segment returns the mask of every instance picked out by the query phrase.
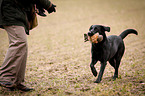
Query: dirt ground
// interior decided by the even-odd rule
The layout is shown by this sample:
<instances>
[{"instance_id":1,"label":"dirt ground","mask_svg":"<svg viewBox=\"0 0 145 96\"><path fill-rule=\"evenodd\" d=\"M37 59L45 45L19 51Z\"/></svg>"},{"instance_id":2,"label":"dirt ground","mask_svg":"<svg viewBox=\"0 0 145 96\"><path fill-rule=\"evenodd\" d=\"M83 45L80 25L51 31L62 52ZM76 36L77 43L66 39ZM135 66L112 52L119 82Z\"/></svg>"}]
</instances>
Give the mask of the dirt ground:
<instances>
[{"instance_id":1,"label":"dirt ground","mask_svg":"<svg viewBox=\"0 0 145 96\"><path fill-rule=\"evenodd\" d=\"M9 95L14 96L64 96L68 95L77 96L125 96L123 95L132 96L144 96L145 94L145 42L145 0L50 0L57 5L57 12L53 14L47 14L46 18L38 16L39 26L31 31L28 37L28 41L29 49L25 82L27 86L35 88L35 91L24 93L17 90L13 92L7 92L4 88L0 87L0 95L9 96ZM125 54L122 59L119 71L119 78L113 82L112 77L114 73L114 69L108 63L103 76L102 82L98 84L92 83L97 79L92 74L90 69L91 53L91 46L90 42L84 42L83 34L88 32L89 27L94 24L99 24L111 27L111 32L107 33L106 32L107 36L112 35L118 35L126 29L131 28L138 30L138 35L131 34L127 36L124 40L126 48ZM5 30L0 29L0 64L2 64L5 55L8 47L8 41L7 34ZM99 61L95 67L99 73L100 66Z\"/></svg>"}]
</instances>

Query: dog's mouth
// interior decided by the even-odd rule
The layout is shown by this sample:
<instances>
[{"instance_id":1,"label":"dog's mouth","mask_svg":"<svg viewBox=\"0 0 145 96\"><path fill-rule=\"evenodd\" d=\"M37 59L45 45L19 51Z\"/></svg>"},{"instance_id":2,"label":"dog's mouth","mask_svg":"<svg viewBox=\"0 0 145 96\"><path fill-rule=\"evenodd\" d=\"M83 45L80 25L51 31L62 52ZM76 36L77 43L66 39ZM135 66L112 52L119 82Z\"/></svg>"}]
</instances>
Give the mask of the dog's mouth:
<instances>
[{"instance_id":1,"label":"dog's mouth","mask_svg":"<svg viewBox=\"0 0 145 96\"><path fill-rule=\"evenodd\" d=\"M84 43L85 42L89 41L93 43L98 43L102 41L103 40L103 36L102 35L98 35L100 34L98 33L97 33L92 36L87 35L89 34L84 34L84 41L85 39Z\"/></svg>"}]
</instances>

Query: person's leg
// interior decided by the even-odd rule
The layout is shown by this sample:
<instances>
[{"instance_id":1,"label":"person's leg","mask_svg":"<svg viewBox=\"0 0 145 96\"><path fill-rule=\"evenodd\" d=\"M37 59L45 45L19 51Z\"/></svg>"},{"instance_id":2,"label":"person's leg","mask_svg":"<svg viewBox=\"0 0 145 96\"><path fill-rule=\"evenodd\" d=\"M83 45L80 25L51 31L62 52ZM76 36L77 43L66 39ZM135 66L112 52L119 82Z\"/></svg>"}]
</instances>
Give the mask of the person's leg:
<instances>
[{"instance_id":1,"label":"person's leg","mask_svg":"<svg viewBox=\"0 0 145 96\"><path fill-rule=\"evenodd\" d=\"M20 26L4 26L4 27L8 34L9 40L9 47L7 52L3 63L0 69L0 81L9 82L13 83L11 84L16 84L16 85L20 83L22 83L22 81L24 81L25 72L27 56L27 39L24 27Z\"/></svg>"}]
</instances>

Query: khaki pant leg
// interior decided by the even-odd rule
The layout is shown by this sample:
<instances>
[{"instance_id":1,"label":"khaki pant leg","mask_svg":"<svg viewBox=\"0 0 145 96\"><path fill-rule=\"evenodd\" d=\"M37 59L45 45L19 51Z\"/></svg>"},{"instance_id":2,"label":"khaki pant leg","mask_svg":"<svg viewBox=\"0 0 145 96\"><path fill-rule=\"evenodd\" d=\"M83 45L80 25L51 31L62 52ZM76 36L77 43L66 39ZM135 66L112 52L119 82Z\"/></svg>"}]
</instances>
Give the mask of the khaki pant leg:
<instances>
[{"instance_id":1,"label":"khaki pant leg","mask_svg":"<svg viewBox=\"0 0 145 96\"><path fill-rule=\"evenodd\" d=\"M26 64L27 56L27 39L24 27L20 26L4 26L4 27L8 34L9 40L9 47L7 52L3 63L0 69L0 81L5 81L10 82L14 84L18 84L23 82L24 81L25 73Z\"/></svg>"}]
</instances>

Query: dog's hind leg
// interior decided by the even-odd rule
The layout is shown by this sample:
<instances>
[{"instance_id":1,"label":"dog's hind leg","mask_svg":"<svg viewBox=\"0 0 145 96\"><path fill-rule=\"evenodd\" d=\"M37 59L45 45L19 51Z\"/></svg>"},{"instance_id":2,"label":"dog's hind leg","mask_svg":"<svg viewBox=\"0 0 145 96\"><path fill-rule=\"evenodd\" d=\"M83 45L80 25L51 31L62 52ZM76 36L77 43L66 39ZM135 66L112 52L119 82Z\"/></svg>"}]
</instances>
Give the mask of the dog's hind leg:
<instances>
[{"instance_id":1,"label":"dog's hind leg","mask_svg":"<svg viewBox=\"0 0 145 96\"><path fill-rule=\"evenodd\" d=\"M110 64L113 68L114 66L114 70L116 65L116 60L113 58L112 57L109 61Z\"/></svg>"},{"instance_id":2,"label":"dog's hind leg","mask_svg":"<svg viewBox=\"0 0 145 96\"><path fill-rule=\"evenodd\" d=\"M97 60L93 59L92 60L90 66L92 72L95 77L97 76L97 72L95 67L94 66L97 62Z\"/></svg>"},{"instance_id":3,"label":"dog's hind leg","mask_svg":"<svg viewBox=\"0 0 145 96\"><path fill-rule=\"evenodd\" d=\"M118 78L118 71L122 57L124 53L124 47L118 51L115 58L116 62L115 67L115 72L113 78L114 79Z\"/></svg>"},{"instance_id":4,"label":"dog's hind leg","mask_svg":"<svg viewBox=\"0 0 145 96\"><path fill-rule=\"evenodd\" d=\"M101 79L102 81L102 75L103 77L104 70L107 64L107 62L103 62L103 64L101 61L101 65L99 75L97 79L94 83L100 83Z\"/></svg>"},{"instance_id":5,"label":"dog's hind leg","mask_svg":"<svg viewBox=\"0 0 145 96\"><path fill-rule=\"evenodd\" d=\"M114 73L113 79L116 80L114 79L118 78L118 71L121 59L120 57L119 60L116 60L115 72Z\"/></svg>"},{"instance_id":6,"label":"dog's hind leg","mask_svg":"<svg viewBox=\"0 0 145 96\"><path fill-rule=\"evenodd\" d=\"M120 65L120 63L115 61L117 60L113 58L109 60L110 65L113 67L114 67L115 70L113 78L115 80L117 77L118 79L118 67L120 67L116 65L119 65L115 63L119 63Z\"/></svg>"}]
</instances>

